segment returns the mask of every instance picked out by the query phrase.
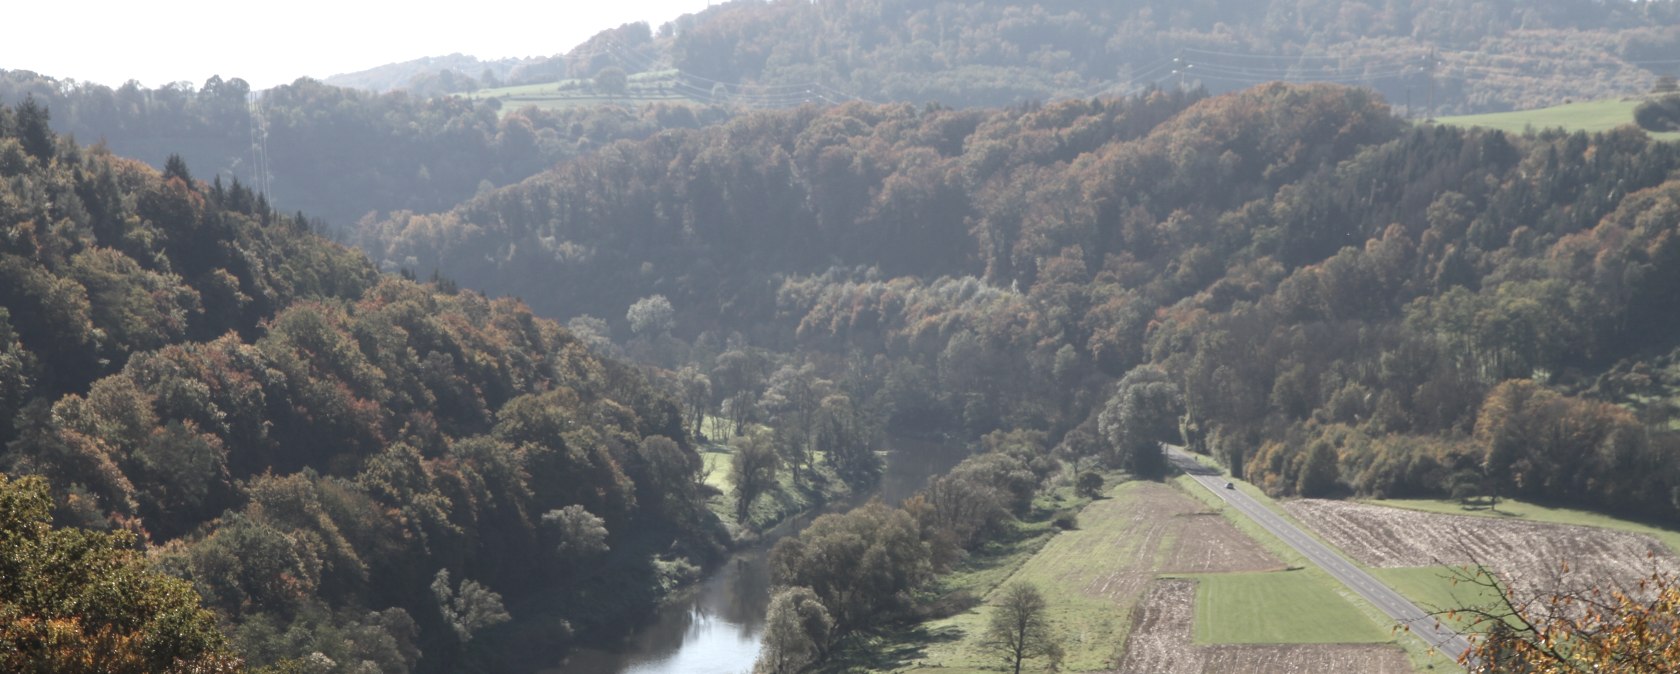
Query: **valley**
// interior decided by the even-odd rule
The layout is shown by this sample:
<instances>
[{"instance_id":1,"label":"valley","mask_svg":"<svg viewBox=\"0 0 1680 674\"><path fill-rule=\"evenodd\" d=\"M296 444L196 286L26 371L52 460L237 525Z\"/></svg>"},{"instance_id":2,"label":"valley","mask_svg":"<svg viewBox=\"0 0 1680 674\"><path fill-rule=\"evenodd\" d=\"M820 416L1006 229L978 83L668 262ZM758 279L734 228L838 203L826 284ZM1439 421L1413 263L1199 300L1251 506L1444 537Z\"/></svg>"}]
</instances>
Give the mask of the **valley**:
<instances>
[{"instance_id":1,"label":"valley","mask_svg":"<svg viewBox=\"0 0 1680 674\"><path fill-rule=\"evenodd\" d=\"M1680 125L1680 4L1422 0L1403 6L998 0L729 0L656 25L630 21L543 55L450 54L258 90L234 75L151 87L0 68L0 671L281 674L1028 672L1604 671L1668 674L1680 660ZM379 27L352 47L433 49L433 37ZM471 19L551 21L490 0Z\"/></svg>"}]
</instances>

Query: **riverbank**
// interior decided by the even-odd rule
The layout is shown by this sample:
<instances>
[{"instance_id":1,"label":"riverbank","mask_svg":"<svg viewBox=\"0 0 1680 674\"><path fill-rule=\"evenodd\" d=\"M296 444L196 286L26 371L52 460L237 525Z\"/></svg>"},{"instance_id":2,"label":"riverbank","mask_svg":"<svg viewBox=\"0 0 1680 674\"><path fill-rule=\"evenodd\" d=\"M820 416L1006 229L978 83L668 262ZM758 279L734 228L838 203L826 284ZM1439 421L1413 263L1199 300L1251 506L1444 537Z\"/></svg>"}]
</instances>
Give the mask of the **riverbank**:
<instances>
[{"instance_id":1,"label":"riverbank","mask_svg":"<svg viewBox=\"0 0 1680 674\"><path fill-rule=\"evenodd\" d=\"M726 562L708 570L698 582L674 593L634 629L595 648L580 649L569 655L565 662L543 674L612 674L633 671L639 674L739 674L750 670L756 657L770 592L769 550L779 538L798 533L819 514L858 505L873 497L895 504L922 487L930 476L944 473L969 453L966 444L923 438L888 437L883 475L876 489L864 492L833 489L845 483L827 473L827 491L813 490L780 473L775 494L758 498L747 519L757 530L737 523L728 471L733 449L727 444L706 444L700 453L710 472L703 473L706 485L715 491L708 504L737 540L736 550Z\"/></svg>"},{"instance_id":2,"label":"riverbank","mask_svg":"<svg viewBox=\"0 0 1680 674\"><path fill-rule=\"evenodd\" d=\"M1083 519L1091 504L1113 498L1106 495L1095 499L1079 495L1070 476L1040 490L1027 517L1009 521L1007 531L982 545L945 573L920 597L922 622L889 629L880 634L854 636L832 661L817 670L824 672L854 672L895 670L907 667L941 669L954 672L993 670L978 644L989 613L983 601L1012 579L1023 580L1023 569L1052 544L1087 528ZM1103 475L1110 484L1124 479L1124 474L1116 472ZM1075 623L1084 619L1069 614L1057 619ZM1045 582L1040 589L1050 590L1053 583Z\"/></svg>"}]
</instances>

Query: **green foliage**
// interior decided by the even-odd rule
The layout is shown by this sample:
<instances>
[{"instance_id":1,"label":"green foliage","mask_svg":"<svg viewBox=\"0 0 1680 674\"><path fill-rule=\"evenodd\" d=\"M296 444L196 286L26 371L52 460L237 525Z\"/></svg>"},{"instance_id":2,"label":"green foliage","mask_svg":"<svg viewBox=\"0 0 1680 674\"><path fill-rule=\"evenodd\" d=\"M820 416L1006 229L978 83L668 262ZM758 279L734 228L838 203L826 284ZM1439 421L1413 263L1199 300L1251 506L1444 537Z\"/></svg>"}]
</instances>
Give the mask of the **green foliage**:
<instances>
[{"instance_id":1,"label":"green foliage","mask_svg":"<svg viewBox=\"0 0 1680 674\"><path fill-rule=\"evenodd\" d=\"M737 521L745 525L753 501L768 491L776 482L776 476L781 462L772 437L767 433L758 432L743 437L737 442L730 464L730 481L733 486Z\"/></svg>"},{"instance_id":2,"label":"green foliage","mask_svg":"<svg viewBox=\"0 0 1680 674\"><path fill-rule=\"evenodd\" d=\"M556 548L564 558L576 560L603 553L608 551L607 539L608 533L602 518L593 515L581 506L573 505L545 513L542 518L543 524L554 531L559 540Z\"/></svg>"},{"instance_id":3,"label":"green foliage","mask_svg":"<svg viewBox=\"0 0 1680 674\"><path fill-rule=\"evenodd\" d=\"M518 303L377 274L364 257L316 236L305 218L281 216L240 183L196 183L178 158L165 176L142 165L56 139L51 162L26 161L17 179L0 181L0 338L0 467L43 477L53 488L44 506L65 523L124 531L121 546L152 546L157 564L191 583L159 588L161 598L213 610L178 619L223 653L214 621L221 619L252 666L336 663L339 670L399 672L526 668L565 647L559 640L524 638L529 625L606 623L655 601L667 582L653 559L689 569L719 553L721 531L694 482L698 465L679 408L629 367L594 356L583 342ZM85 616L46 616L25 605L18 624L33 644L89 638L111 646L111 671L166 671L170 660L121 661L138 622L107 628ZM612 605L581 599L593 584L628 590ZM439 568L470 575L471 580L431 592ZM511 611L532 618L521 627L488 631ZM110 565L129 576L148 573L135 556ZM623 558L603 570L581 563L601 554ZM82 533L91 546L108 534Z\"/></svg>"},{"instance_id":4,"label":"green foliage","mask_svg":"<svg viewBox=\"0 0 1680 674\"><path fill-rule=\"evenodd\" d=\"M50 523L51 497L45 481L29 477L14 479L0 473L0 667L14 672L233 672L242 670L210 612L201 608L189 584L156 571L134 549L132 535L53 527Z\"/></svg>"},{"instance_id":5,"label":"green foliage","mask_svg":"<svg viewBox=\"0 0 1680 674\"><path fill-rule=\"evenodd\" d=\"M430 588L446 623L460 641L467 642L479 631L509 621L511 617L502 606L501 595L470 579L463 579L457 588L451 588L447 569L440 569L434 578Z\"/></svg>"},{"instance_id":6,"label":"green foliage","mask_svg":"<svg viewBox=\"0 0 1680 674\"><path fill-rule=\"evenodd\" d=\"M1128 373L1120 382L1114 395L1103 409L1099 418L1099 430L1108 442L1113 453L1112 464L1142 478L1158 478L1166 472L1166 460L1160 444L1174 439L1183 403L1177 386L1159 368L1141 367Z\"/></svg>"},{"instance_id":7,"label":"green foliage","mask_svg":"<svg viewBox=\"0 0 1680 674\"><path fill-rule=\"evenodd\" d=\"M1663 132L1680 131L1680 96L1669 95L1658 99L1642 102L1634 109L1633 118L1640 128L1654 132Z\"/></svg>"},{"instance_id":8,"label":"green foliage","mask_svg":"<svg viewBox=\"0 0 1680 674\"><path fill-rule=\"evenodd\" d=\"M862 628L870 622L903 614L911 605L911 592L928 578L932 570L928 547L922 542L920 529L910 514L875 501L844 514L828 514L818 518L798 537L784 538L773 548L770 560L774 582L780 586L810 588L833 618L836 632L842 634Z\"/></svg>"},{"instance_id":9,"label":"green foliage","mask_svg":"<svg viewBox=\"0 0 1680 674\"><path fill-rule=\"evenodd\" d=\"M1095 498L1101 495L1104 485L1104 481L1102 475L1095 472L1089 471L1080 474L1077 480L1076 487L1077 491L1082 497L1089 498Z\"/></svg>"},{"instance_id":10,"label":"green foliage","mask_svg":"<svg viewBox=\"0 0 1680 674\"><path fill-rule=\"evenodd\" d=\"M754 674L796 674L819 659L829 646L833 629L833 622L827 610L813 591L804 587L788 587L780 590L772 597L767 611L761 649L753 668Z\"/></svg>"}]
</instances>

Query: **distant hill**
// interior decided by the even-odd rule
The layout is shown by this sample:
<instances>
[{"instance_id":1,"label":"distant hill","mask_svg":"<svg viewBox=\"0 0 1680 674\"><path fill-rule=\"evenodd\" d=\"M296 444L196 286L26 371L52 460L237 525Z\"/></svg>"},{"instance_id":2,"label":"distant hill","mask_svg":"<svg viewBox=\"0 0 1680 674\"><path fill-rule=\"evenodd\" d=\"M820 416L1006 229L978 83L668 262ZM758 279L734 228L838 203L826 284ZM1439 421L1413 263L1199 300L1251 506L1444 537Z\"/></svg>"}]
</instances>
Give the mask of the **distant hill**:
<instances>
[{"instance_id":1,"label":"distant hill","mask_svg":"<svg viewBox=\"0 0 1680 674\"><path fill-rule=\"evenodd\" d=\"M1047 428L1071 444L1106 433L1102 402L1127 373L1155 367L1182 392L1185 411L1176 432L1274 494L1444 495L1481 490L1668 521L1680 518L1680 434L1667 431L1676 379L1647 361L1680 348L1680 238L1676 238L1680 148L1633 129L1522 134L1405 122L1367 90L1339 86L1270 84L1212 98L1173 90L975 111L903 103L745 112L724 124L615 145L443 212L362 222L356 238L379 261L442 272L472 287L529 298L536 312L637 330L626 307L657 293L673 308L674 333L702 350L740 340L875 365L853 394L898 423L950 428L976 435L1007 428Z\"/></svg>"},{"instance_id":2,"label":"distant hill","mask_svg":"<svg viewBox=\"0 0 1680 674\"><path fill-rule=\"evenodd\" d=\"M0 71L0 104L17 104L30 97L51 111L53 130L89 142L102 142L113 151L161 167L168 156L178 154L205 176L223 175L250 184L286 212L303 211L340 227L373 212L446 209L486 188L513 183L555 164L620 139L645 137L665 128L703 126L728 115L717 107L646 105L581 106L551 110L517 110L518 103L460 97L429 97L398 91L376 94L303 79L254 94L243 79L214 77L197 88L179 83L150 90L131 83L115 89L94 83L74 83L22 70Z\"/></svg>"},{"instance_id":3,"label":"distant hill","mask_svg":"<svg viewBox=\"0 0 1680 674\"><path fill-rule=\"evenodd\" d=\"M337 74L323 79L324 83L335 86L381 92L403 89L430 88L438 90L425 93L453 93L470 90L465 83L472 82L471 88L487 86L505 79L517 68L524 64L545 62L544 58L509 58L485 61L472 56L456 53L445 56L428 57L397 63L387 64L360 71ZM451 90L442 90L450 80L461 82L461 87Z\"/></svg>"},{"instance_id":4,"label":"distant hill","mask_svg":"<svg viewBox=\"0 0 1680 674\"><path fill-rule=\"evenodd\" d=\"M807 90L821 90L828 98L931 102L967 107L1133 91L1153 85L1204 87L1215 94L1267 81L1330 82L1371 87L1414 115L1512 110L1646 92L1656 77L1680 66L1680 11L1673 2L1605 3L1582 0L1497 1L1429 0L1381 5L1353 1L1332 9L1301 0L1244 3L1076 0L1062 2L914 0L782 2L735 0L678 19L656 30L629 25L604 32L542 69L531 63L524 70L586 78L604 68L680 71L683 86L695 95L729 94L737 102L800 104Z\"/></svg>"}]
</instances>

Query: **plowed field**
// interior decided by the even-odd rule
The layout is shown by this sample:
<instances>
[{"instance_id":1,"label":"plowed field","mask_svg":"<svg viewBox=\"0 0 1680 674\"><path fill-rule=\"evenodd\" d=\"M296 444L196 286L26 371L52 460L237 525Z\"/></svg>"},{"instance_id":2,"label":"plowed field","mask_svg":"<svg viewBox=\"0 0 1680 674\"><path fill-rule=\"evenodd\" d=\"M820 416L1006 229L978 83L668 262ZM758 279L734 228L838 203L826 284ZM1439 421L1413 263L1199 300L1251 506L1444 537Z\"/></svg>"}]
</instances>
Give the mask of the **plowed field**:
<instances>
[{"instance_id":1,"label":"plowed field","mask_svg":"<svg viewBox=\"0 0 1680 674\"><path fill-rule=\"evenodd\" d=\"M1418 567L1479 562L1518 583L1555 580L1562 564L1567 561L1575 578L1596 584L1631 584L1651 572L1653 563L1667 571L1680 570L1680 562L1664 545L1649 536L1600 528L1429 513L1347 502L1304 499L1286 503L1285 508L1294 517L1362 564L1377 567Z\"/></svg>"}]
</instances>

